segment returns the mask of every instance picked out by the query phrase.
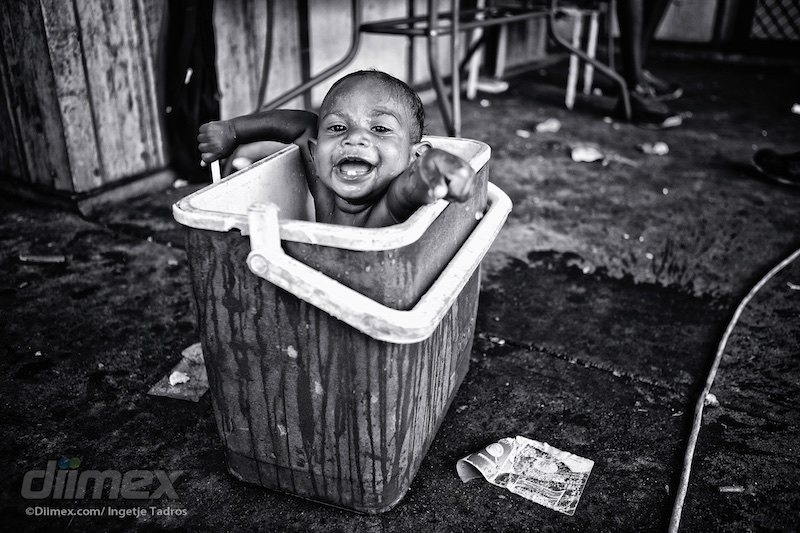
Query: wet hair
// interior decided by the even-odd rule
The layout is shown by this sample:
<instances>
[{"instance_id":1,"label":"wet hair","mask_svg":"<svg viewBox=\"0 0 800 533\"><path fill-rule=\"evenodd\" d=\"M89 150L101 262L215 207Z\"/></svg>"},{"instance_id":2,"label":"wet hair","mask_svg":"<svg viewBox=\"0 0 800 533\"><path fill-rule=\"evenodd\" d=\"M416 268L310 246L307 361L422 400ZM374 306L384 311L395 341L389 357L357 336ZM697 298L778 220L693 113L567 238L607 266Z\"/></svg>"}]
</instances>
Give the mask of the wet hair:
<instances>
[{"instance_id":1,"label":"wet hair","mask_svg":"<svg viewBox=\"0 0 800 533\"><path fill-rule=\"evenodd\" d=\"M323 100L321 107L322 111L330 105L330 99L340 85L349 80L365 78L370 78L383 84L388 87L394 97L398 97L404 104L410 120L411 129L410 134L412 143L420 142L424 127L424 107L417 93L402 81L384 72L376 70L361 70L349 74L341 78L334 83Z\"/></svg>"}]
</instances>

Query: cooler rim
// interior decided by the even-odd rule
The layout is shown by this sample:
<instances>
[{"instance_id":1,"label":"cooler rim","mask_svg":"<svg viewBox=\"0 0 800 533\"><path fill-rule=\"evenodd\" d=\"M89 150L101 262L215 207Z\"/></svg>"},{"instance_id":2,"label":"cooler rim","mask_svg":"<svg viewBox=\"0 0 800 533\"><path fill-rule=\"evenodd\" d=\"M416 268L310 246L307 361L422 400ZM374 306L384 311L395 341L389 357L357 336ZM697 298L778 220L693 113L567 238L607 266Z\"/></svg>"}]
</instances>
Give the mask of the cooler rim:
<instances>
[{"instance_id":1,"label":"cooler rim","mask_svg":"<svg viewBox=\"0 0 800 533\"><path fill-rule=\"evenodd\" d=\"M377 251L397 249L416 242L450 202L438 199L435 203L422 206L404 222L395 225L379 228L352 227L308 221L285 219L279 221L280 236L282 240L360 251ZM249 224L247 215L201 208L193 204L202 196L222 194L225 188L245 186L248 178L248 171L299 151L297 145L289 145L218 182L209 185L181 199L173 205L173 215L176 221L188 228L224 232L238 229L244 237L250 234ZM491 149L486 143L471 139L433 136L426 136L422 139L428 141L435 147L458 152L458 148L471 147L473 151L468 161L476 173L490 161Z\"/></svg>"}]
</instances>

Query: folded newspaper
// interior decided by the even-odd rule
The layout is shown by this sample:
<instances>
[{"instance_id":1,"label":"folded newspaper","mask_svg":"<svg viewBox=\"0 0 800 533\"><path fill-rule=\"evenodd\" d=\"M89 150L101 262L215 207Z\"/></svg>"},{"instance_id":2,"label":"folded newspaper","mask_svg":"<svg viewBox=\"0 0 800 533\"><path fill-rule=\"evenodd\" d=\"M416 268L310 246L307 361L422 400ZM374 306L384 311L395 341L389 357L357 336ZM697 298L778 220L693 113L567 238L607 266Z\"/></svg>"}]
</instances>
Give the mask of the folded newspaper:
<instances>
[{"instance_id":1,"label":"folded newspaper","mask_svg":"<svg viewBox=\"0 0 800 533\"><path fill-rule=\"evenodd\" d=\"M592 469L594 462L567 452L559 450L547 444L523 437L505 438L459 460L456 467L459 476L463 482L482 476L492 484L505 488L536 503L568 515L573 515Z\"/></svg>"}]
</instances>

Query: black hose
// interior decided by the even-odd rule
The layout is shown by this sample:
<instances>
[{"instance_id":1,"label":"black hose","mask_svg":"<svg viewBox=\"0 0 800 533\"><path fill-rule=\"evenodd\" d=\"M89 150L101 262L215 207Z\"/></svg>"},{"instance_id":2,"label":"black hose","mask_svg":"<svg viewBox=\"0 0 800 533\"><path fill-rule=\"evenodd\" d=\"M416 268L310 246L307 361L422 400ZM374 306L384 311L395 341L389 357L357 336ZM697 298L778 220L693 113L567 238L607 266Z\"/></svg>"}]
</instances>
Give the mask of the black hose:
<instances>
[{"instance_id":1,"label":"black hose","mask_svg":"<svg viewBox=\"0 0 800 533\"><path fill-rule=\"evenodd\" d=\"M269 71L271 67L271 60L273 40L274 16L274 0L266 0L267 15L264 55L260 85L257 103L257 105L254 111L259 111L262 107L266 97L267 87L269 79Z\"/></svg>"}]
</instances>

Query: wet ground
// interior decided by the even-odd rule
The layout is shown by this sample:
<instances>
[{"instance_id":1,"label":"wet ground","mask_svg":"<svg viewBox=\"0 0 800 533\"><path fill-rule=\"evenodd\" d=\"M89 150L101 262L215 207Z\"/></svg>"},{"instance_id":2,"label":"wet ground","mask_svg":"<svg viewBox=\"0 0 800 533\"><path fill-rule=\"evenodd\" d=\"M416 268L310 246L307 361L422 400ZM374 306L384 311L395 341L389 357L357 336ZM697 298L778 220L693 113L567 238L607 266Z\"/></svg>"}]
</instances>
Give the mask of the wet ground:
<instances>
[{"instance_id":1,"label":"wet ground","mask_svg":"<svg viewBox=\"0 0 800 533\"><path fill-rule=\"evenodd\" d=\"M512 197L514 209L486 261L470 370L403 503L378 516L359 515L239 483L227 472L208 393L198 403L148 396L146 391L179 361L181 350L198 340L182 228L173 221L170 206L191 189L170 190L108 208L88 218L6 199L0 200L0 306L4 320L0 329L0 437L3 443L2 517L10 531L466 531L664 531L669 518L694 407L722 334L738 302L761 276L800 245L800 191L761 180L746 165L759 146L794 152L800 139L800 117L789 110L799 97L800 73L797 69L660 62L652 70L685 85L686 95L673 106L692 115L681 128L656 133L607 119L614 102L610 96L580 97L573 112L563 108L564 72L559 66L514 77L508 92L465 103L463 135L492 145L491 179ZM800 265L796 261L769 281L746 308L728 343L712 391L720 405L706 407L682 519L682 531L796 531L800 518L800 490L797 486L800 399ZM526 435L596 462L574 517L562 515L477 479L463 485L455 473L456 460L504 436ZM81 469L184 471L173 484L177 499L127 500L24 499L20 493L25 474L63 457L79 459ZM570 158L571 148L589 144L607 155L607 163L577 163ZM106 516L26 516L35 508L69 512L106 508ZM636 146L657 140L669 144L667 156L644 155ZM537 133L535 124L554 117L563 125L557 133ZM23 262L27 255L64 256L64 263ZM109 510L144 509L146 516L109 517ZM441 134L436 109L430 106L429 134Z\"/></svg>"}]
</instances>

